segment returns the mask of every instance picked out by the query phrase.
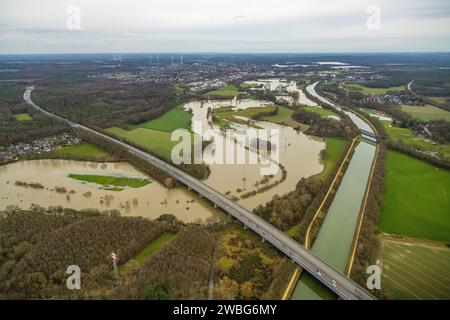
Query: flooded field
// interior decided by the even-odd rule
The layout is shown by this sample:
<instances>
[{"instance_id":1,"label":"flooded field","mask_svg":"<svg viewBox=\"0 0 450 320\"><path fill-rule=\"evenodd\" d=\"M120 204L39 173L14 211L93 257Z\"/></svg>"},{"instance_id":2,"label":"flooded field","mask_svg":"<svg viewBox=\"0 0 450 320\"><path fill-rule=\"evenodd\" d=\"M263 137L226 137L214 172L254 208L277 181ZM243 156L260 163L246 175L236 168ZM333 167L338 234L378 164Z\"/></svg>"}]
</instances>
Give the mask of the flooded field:
<instances>
[{"instance_id":1,"label":"flooded field","mask_svg":"<svg viewBox=\"0 0 450 320\"><path fill-rule=\"evenodd\" d=\"M0 210L4 210L9 205L16 205L24 209L29 208L33 203L43 207L60 206L65 208L82 209L94 208L100 210L118 209L123 216L142 216L150 218L157 218L162 214L169 213L186 222L219 216L216 210L208 203L186 189L180 188L168 190L127 163L98 163L81 161L61 160L31 160L22 161L0 166ZM138 188L126 187L121 191L111 191L96 183L80 181L69 177L70 174L83 175L96 175L125 178L151 179L151 183ZM36 188L15 185L17 181L28 183L39 183L44 188ZM57 187L65 188L66 192L56 192Z\"/></svg>"},{"instance_id":2,"label":"flooded field","mask_svg":"<svg viewBox=\"0 0 450 320\"><path fill-rule=\"evenodd\" d=\"M281 195L293 190L300 179L319 173L323 170L323 166L320 162L320 151L326 147L322 139L310 137L290 127L263 121L256 121L251 123L263 129L275 130L269 132L279 137L274 137L278 144L273 148L278 148L280 162L287 171L286 180L269 190L239 201L245 208L252 209L271 200L274 195ZM258 189L258 185L264 177L261 173L261 167L265 166L258 162L257 164L210 164L211 174L204 182L221 192L233 197L239 197L244 193L253 191ZM186 104L184 108L192 110L193 116L192 121L201 122L203 131L207 129L220 134L221 130L217 125L213 124L209 110L225 106L232 106L237 110L272 105L270 102L254 100L232 100L222 101L193 102ZM235 145L236 151L251 153L253 152L248 150L242 150L244 147L235 142L230 142ZM277 174L272 177L268 183L274 182L281 179L282 173L279 169ZM250 127L244 125L238 125L239 129L245 131ZM199 129L194 127L193 131L198 134L202 134ZM212 136L203 134L204 139L208 139ZM205 153L204 160L211 156Z\"/></svg>"}]
</instances>

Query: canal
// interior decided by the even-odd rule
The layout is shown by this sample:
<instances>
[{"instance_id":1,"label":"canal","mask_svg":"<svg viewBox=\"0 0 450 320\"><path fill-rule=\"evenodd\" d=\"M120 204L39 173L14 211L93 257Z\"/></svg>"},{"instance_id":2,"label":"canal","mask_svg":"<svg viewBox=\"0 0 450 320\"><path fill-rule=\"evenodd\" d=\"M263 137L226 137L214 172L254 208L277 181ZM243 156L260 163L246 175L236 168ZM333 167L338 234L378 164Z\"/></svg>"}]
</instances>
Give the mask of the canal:
<instances>
[{"instance_id":1,"label":"canal","mask_svg":"<svg viewBox=\"0 0 450 320\"><path fill-rule=\"evenodd\" d=\"M351 250L359 215L370 173L372 164L374 160L376 152L376 144L362 140L356 147L342 181L328 210L324 221L311 249L315 253L321 257L331 265L345 274L347 263ZM310 275L306 273L302 273L290 299L297 300L334 299L337 297L331 291ZM372 128L360 117L354 113L337 106L316 93L315 89L316 83L306 88L308 92L320 100L346 113L359 129L365 130L373 133Z\"/></svg>"}]
</instances>

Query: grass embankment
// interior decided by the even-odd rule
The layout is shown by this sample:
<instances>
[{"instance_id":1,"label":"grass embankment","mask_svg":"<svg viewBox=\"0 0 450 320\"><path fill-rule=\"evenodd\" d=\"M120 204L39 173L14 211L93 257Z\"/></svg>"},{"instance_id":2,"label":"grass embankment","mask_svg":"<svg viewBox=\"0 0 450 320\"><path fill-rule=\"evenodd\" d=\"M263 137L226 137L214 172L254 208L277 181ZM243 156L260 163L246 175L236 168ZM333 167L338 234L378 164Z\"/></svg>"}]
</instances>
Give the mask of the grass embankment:
<instances>
[{"instance_id":1,"label":"grass embankment","mask_svg":"<svg viewBox=\"0 0 450 320\"><path fill-rule=\"evenodd\" d=\"M400 299L421 299L432 300L436 299L443 300L450 298L450 249L443 245L431 243L405 240L397 240L382 238L382 245L383 250L382 259L382 287L391 298Z\"/></svg>"},{"instance_id":2,"label":"grass embankment","mask_svg":"<svg viewBox=\"0 0 450 320\"><path fill-rule=\"evenodd\" d=\"M169 232L165 232L162 234L152 241L151 241L149 245L142 250L135 256L134 260L138 261L139 262L143 262L143 261L151 256L161 249L171 241L175 235Z\"/></svg>"},{"instance_id":3,"label":"grass embankment","mask_svg":"<svg viewBox=\"0 0 450 320\"><path fill-rule=\"evenodd\" d=\"M25 113L18 113L20 114L15 114L14 116L17 121L28 121L32 120L32 118L29 114Z\"/></svg>"},{"instance_id":4,"label":"grass embankment","mask_svg":"<svg viewBox=\"0 0 450 320\"><path fill-rule=\"evenodd\" d=\"M325 152L325 159L323 159L324 163L324 169L318 176L322 181L326 180L331 172L337 160L338 160L345 148L349 141L343 139L327 137L325 140L326 145Z\"/></svg>"},{"instance_id":5,"label":"grass embankment","mask_svg":"<svg viewBox=\"0 0 450 320\"><path fill-rule=\"evenodd\" d=\"M450 122L450 112L436 107L431 105L418 106L406 105L401 105L401 110L411 115L412 117L422 121L426 121L437 120L443 119Z\"/></svg>"},{"instance_id":6,"label":"grass embankment","mask_svg":"<svg viewBox=\"0 0 450 320\"><path fill-rule=\"evenodd\" d=\"M450 171L438 168L421 160L393 151L387 151L385 165L385 189L382 202L379 223L379 227L382 232L411 237L450 242Z\"/></svg>"},{"instance_id":7,"label":"grass embankment","mask_svg":"<svg viewBox=\"0 0 450 320\"><path fill-rule=\"evenodd\" d=\"M407 128L402 128L393 126L390 121L381 121L384 126L386 131L390 138L394 140L395 142L403 144L411 148L423 151L436 152L442 156L446 161L450 160L450 145L442 145L433 143L420 137L415 136L411 130Z\"/></svg>"},{"instance_id":8,"label":"grass embankment","mask_svg":"<svg viewBox=\"0 0 450 320\"><path fill-rule=\"evenodd\" d=\"M156 155L166 159L170 159L173 147L179 143L176 141L171 141L171 132L177 129L189 129L192 116L192 114L182 108L182 106L177 106L167 112L158 118L136 125L130 125L127 129L129 130L117 127L112 127L105 130L107 132L123 138L148 150Z\"/></svg>"},{"instance_id":9,"label":"grass embankment","mask_svg":"<svg viewBox=\"0 0 450 320\"><path fill-rule=\"evenodd\" d=\"M122 191L124 187L138 188L142 187L151 183L152 181L146 178L135 178L119 177L96 175L88 175L72 174L68 174L70 178L85 182L95 183L103 186L106 190L115 191Z\"/></svg>"},{"instance_id":10,"label":"grass embankment","mask_svg":"<svg viewBox=\"0 0 450 320\"><path fill-rule=\"evenodd\" d=\"M232 84L221 87L215 90L210 91L204 94L205 96L210 97L224 97L233 98L240 95L241 94L236 86Z\"/></svg>"},{"instance_id":11,"label":"grass embankment","mask_svg":"<svg viewBox=\"0 0 450 320\"><path fill-rule=\"evenodd\" d=\"M52 157L60 157L66 159L68 158L78 160L108 161L114 160L113 156L107 152L91 144L87 143L83 143L83 144L71 146L65 146L53 151L49 152L48 155Z\"/></svg>"},{"instance_id":12,"label":"grass embankment","mask_svg":"<svg viewBox=\"0 0 450 320\"><path fill-rule=\"evenodd\" d=\"M358 84L347 84L347 83L343 85L345 89L351 90L355 90L360 91L365 95L378 95L387 94L388 91L405 91L406 89L404 85L386 88L374 88L368 87Z\"/></svg>"}]
</instances>

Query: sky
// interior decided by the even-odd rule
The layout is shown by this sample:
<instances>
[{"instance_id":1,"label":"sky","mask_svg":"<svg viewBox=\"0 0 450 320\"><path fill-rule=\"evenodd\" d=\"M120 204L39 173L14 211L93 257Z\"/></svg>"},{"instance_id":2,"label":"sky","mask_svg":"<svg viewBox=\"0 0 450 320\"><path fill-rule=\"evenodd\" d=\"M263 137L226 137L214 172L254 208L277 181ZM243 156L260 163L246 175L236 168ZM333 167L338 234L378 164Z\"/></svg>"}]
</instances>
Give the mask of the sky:
<instances>
[{"instance_id":1,"label":"sky","mask_svg":"<svg viewBox=\"0 0 450 320\"><path fill-rule=\"evenodd\" d=\"M264 53L400 52L450 51L450 1L446 0L234 0L219 1L210 0L0 0L0 54L60 53L153 52L219 52Z\"/></svg>"}]
</instances>

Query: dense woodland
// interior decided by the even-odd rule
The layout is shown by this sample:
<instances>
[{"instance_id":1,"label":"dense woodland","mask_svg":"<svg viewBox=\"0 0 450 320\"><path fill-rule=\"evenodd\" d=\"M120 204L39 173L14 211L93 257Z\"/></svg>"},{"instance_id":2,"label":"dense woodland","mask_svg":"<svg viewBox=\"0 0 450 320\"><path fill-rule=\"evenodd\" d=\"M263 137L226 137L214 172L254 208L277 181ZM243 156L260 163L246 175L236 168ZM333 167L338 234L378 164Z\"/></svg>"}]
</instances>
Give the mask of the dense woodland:
<instances>
[{"instance_id":1,"label":"dense woodland","mask_svg":"<svg viewBox=\"0 0 450 320\"><path fill-rule=\"evenodd\" d=\"M36 209L32 211L23 211L14 208L10 208L0 216L0 298L7 299L38 299L59 298L68 296L75 297L86 294L86 290L68 292L66 288L66 268L70 265L77 265L81 268L85 289L100 287L111 287L114 282L109 254L113 251L119 255L121 261L126 261L135 255L152 240L173 226L166 223L151 221L143 218L133 217L125 217L97 212L93 210L84 213L71 210L56 209L51 212L46 212L42 209Z\"/></svg>"},{"instance_id":2,"label":"dense woodland","mask_svg":"<svg viewBox=\"0 0 450 320\"><path fill-rule=\"evenodd\" d=\"M61 133L67 129L65 125L49 118L41 114L26 104L23 99L23 95L26 85L25 83L17 84L0 84L0 146L12 143L28 141L33 139L40 138ZM19 121L13 116L20 113L28 113L33 119L26 121Z\"/></svg>"},{"instance_id":3,"label":"dense woodland","mask_svg":"<svg viewBox=\"0 0 450 320\"><path fill-rule=\"evenodd\" d=\"M110 81L90 81L57 84L53 83L38 85L33 93L33 99L36 104L44 106L48 110L77 122L92 126L104 128L126 124L138 124L158 117L171 108L176 104L175 96L168 86L153 84L138 84L128 85Z\"/></svg>"},{"instance_id":4,"label":"dense woodland","mask_svg":"<svg viewBox=\"0 0 450 320\"><path fill-rule=\"evenodd\" d=\"M160 251L155 254L151 259L146 260L134 274L132 272L124 279L113 293L113 297L125 299L206 299L208 292L208 283L211 273L211 268L213 261L213 253L215 245L215 238L211 233L200 227L192 226L180 230L173 242L166 246Z\"/></svg>"},{"instance_id":5,"label":"dense woodland","mask_svg":"<svg viewBox=\"0 0 450 320\"><path fill-rule=\"evenodd\" d=\"M346 121L323 117L315 113L300 109L299 111L292 115L293 119L301 123L305 124L309 126L308 130L304 133L311 135L323 137L332 137L351 138L354 136L354 132L352 130L352 126Z\"/></svg>"}]
</instances>

